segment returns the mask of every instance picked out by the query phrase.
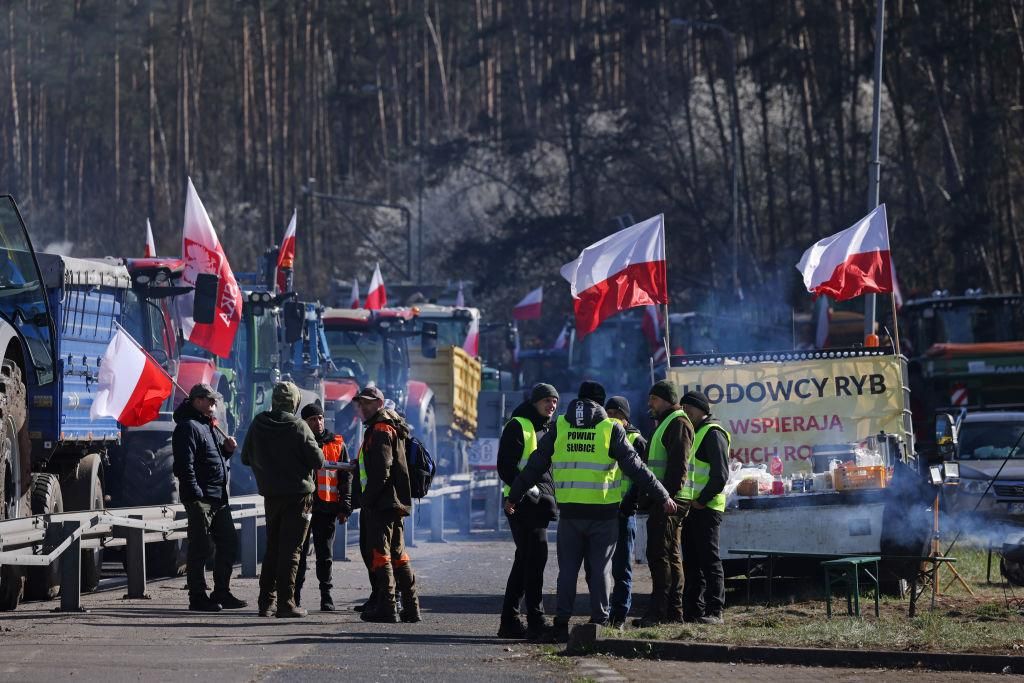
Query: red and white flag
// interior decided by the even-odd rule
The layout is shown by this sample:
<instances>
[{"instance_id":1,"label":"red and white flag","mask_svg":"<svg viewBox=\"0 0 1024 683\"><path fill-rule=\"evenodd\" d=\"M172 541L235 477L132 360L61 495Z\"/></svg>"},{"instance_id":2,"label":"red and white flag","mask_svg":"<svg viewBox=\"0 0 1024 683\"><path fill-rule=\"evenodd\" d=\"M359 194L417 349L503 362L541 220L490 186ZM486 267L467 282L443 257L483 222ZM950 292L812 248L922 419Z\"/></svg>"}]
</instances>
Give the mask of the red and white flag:
<instances>
[{"instance_id":1,"label":"red and white flag","mask_svg":"<svg viewBox=\"0 0 1024 683\"><path fill-rule=\"evenodd\" d=\"M568 322L566 322L555 341L553 347L554 350L562 350L568 348L569 341L570 327Z\"/></svg>"},{"instance_id":2,"label":"red and white flag","mask_svg":"<svg viewBox=\"0 0 1024 683\"><path fill-rule=\"evenodd\" d=\"M893 288L891 259L885 208L884 203L848 229L821 240L807 250L796 267L802 274L805 286L809 292L817 296L826 295L838 301L844 301L866 293L890 293Z\"/></svg>"},{"instance_id":3,"label":"red and white flag","mask_svg":"<svg viewBox=\"0 0 1024 683\"><path fill-rule=\"evenodd\" d=\"M465 301L463 289L463 284L461 280L460 280L458 285L458 289L454 305L456 307L465 307Z\"/></svg>"},{"instance_id":4,"label":"red and white flag","mask_svg":"<svg viewBox=\"0 0 1024 683\"><path fill-rule=\"evenodd\" d=\"M150 221L147 217L146 230L146 244L144 256L146 258L152 258L156 257L156 251L155 242Z\"/></svg>"},{"instance_id":5,"label":"red and white flag","mask_svg":"<svg viewBox=\"0 0 1024 683\"><path fill-rule=\"evenodd\" d=\"M359 289L357 277L353 279L353 280L350 298L349 308L354 309L359 308L360 304Z\"/></svg>"},{"instance_id":6,"label":"red and white flag","mask_svg":"<svg viewBox=\"0 0 1024 683\"><path fill-rule=\"evenodd\" d=\"M602 321L615 314L633 307L668 303L663 215L658 215L615 233L584 249L577 259L561 267L561 274L570 284L576 319L576 333L581 338L594 331Z\"/></svg>"},{"instance_id":7,"label":"red and white flag","mask_svg":"<svg viewBox=\"0 0 1024 683\"><path fill-rule=\"evenodd\" d=\"M278 291L282 293L286 291L287 283L287 279L284 269L293 269L296 250L296 236L297 210L294 211L279 249L279 253L276 268L276 279Z\"/></svg>"},{"instance_id":8,"label":"red and white flag","mask_svg":"<svg viewBox=\"0 0 1024 683\"><path fill-rule=\"evenodd\" d=\"M192 316L194 308L194 292L179 297L179 304L182 317L182 330L186 339L222 358L228 356L241 319L242 311L242 296L222 246L190 178L188 182L183 232L182 255L185 267L182 278L186 285L194 287L199 274L216 274L219 279L213 323L196 323Z\"/></svg>"},{"instance_id":9,"label":"red and white flag","mask_svg":"<svg viewBox=\"0 0 1024 683\"><path fill-rule=\"evenodd\" d=\"M100 364L98 376L98 389L90 410L90 418L113 417L124 426L140 426L158 418L160 408L171 393L173 386L172 380L166 373L148 354L143 351L127 333L119 327L109 344Z\"/></svg>"},{"instance_id":10,"label":"red and white flag","mask_svg":"<svg viewBox=\"0 0 1024 683\"><path fill-rule=\"evenodd\" d=\"M541 317L543 294L543 285L531 291L517 303L513 310L513 318L516 320L523 320L540 319Z\"/></svg>"},{"instance_id":11,"label":"red and white flag","mask_svg":"<svg viewBox=\"0 0 1024 683\"><path fill-rule=\"evenodd\" d=\"M379 310L383 308L387 305L387 296L379 265L377 264L370 283L368 292L366 296L364 307L369 310Z\"/></svg>"},{"instance_id":12,"label":"red and white flag","mask_svg":"<svg viewBox=\"0 0 1024 683\"><path fill-rule=\"evenodd\" d=\"M462 347L468 354L474 357L479 356L479 317L473 317L468 328L466 338Z\"/></svg>"}]
</instances>

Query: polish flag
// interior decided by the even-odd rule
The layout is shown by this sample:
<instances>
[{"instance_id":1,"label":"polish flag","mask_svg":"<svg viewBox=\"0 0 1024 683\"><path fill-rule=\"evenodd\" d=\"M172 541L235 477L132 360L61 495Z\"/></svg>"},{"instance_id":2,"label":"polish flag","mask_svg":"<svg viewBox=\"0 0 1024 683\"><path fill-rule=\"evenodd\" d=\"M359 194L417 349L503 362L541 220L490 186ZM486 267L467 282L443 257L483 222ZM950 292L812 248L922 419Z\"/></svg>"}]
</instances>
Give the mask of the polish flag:
<instances>
[{"instance_id":1,"label":"polish flag","mask_svg":"<svg viewBox=\"0 0 1024 683\"><path fill-rule=\"evenodd\" d=\"M807 250L796 267L801 272L807 291L818 296L827 295L838 301L844 301L866 293L890 293L893 289L891 259L885 208L884 203L848 229L819 241Z\"/></svg>"},{"instance_id":2,"label":"polish flag","mask_svg":"<svg viewBox=\"0 0 1024 683\"><path fill-rule=\"evenodd\" d=\"M516 304L513 310L513 318L516 320L523 320L540 319L542 306L543 292L543 285L528 293L520 302Z\"/></svg>"},{"instance_id":3,"label":"polish flag","mask_svg":"<svg viewBox=\"0 0 1024 683\"><path fill-rule=\"evenodd\" d=\"M379 265L377 264L370 283L368 292L365 300L364 307L369 310L379 310L385 307L387 303L387 296Z\"/></svg>"},{"instance_id":4,"label":"polish flag","mask_svg":"<svg viewBox=\"0 0 1024 683\"><path fill-rule=\"evenodd\" d=\"M576 319L576 331L580 338L594 331L602 321L619 312L634 307L668 303L663 215L658 215L613 234L584 249L577 259L561 267L561 274L570 284Z\"/></svg>"},{"instance_id":5,"label":"polish flag","mask_svg":"<svg viewBox=\"0 0 1024 683\"><path fill-rule=\"evenodd\" d=\"M349 308L353 309L357 309L360 305L359 290L358 282L357 278L354 277L351 291Z\"/></svg>"},{"instance_id":6,"label":"polish flag","mask_svg":"<svg viewBox=\"0 0 1024 683\"><path fill-rule=\"evenodd\" d=\"M479 356L479 318L474 317L470 323L464 343L462 347L468 354L474 357Z\"/></svg>"},{"instance_id":7,"label":"polish flag","mask_svg":"<svg viewBox=\"0 0 1024 683\"><path fill-rule=\"evenodd\" d=\"M293 210L293 215L288 226L279 250L279 254L276 269L277 271L276 276L278 291L282 293L286 291L287 285L287 280L286 275L283 269L293 269L296 250L296 236L297 210Z\"/></svg>"},{"instance_id":8,"label":"polish flag","mask_svg":"<svg viewBox=\"0 0 1024 683\"><path fill-rule=\"evenodd\" d=\"M460 279L458 286L458 290L454 305L455 307L459 307L461 308L465 307L465 301L463 289L463 284Z\"/></svg>"},{"instance_id":9,"label":"polish flag","mask_svg":"<svg viewBox=\"0 0 1024 683\"><path fill-rule=\"evenodd\" d=\"M210 323L196 323L193 318L194 292L179 297L182 330L186 339L222 358L228 356L241 319L242 311L242 296L222 246L190 178L188 182L183 232L182 253L185 266L182 279L186 285L194 287L198 274L216 274L219 279L214 321Z\"/></svg>"},{"instance_id":10,"label":"polish flag","mask_svg":"<svg viewBox=\"0 0 1024 683\"><path fill-rule=\"evenodd\" d=\"M146 258L152 258L156 257L156 253L155 242L150 222L150 221L147 217L146 234L146 244L144 256Z\"/></svg>"},{"instance_id":11,"label":"polish flag","mask_svg":"<svg viewBox=\"0 0 1024 683\"><path fill-rule=\"evenodd\" d=\"M552 348L555 350L562 350L568 348L570 329L568 322L562 326L563 327Z\"/></svg>"},{"instance_id":12,"label":"polish flag","mask_svg":"<svg viewBox=\"0 0 1024 683\"><path fill-rule=\"evenodd\" d=\"M157 418L160 408L171 393L173 386L172 380L164 371L125 331L118 327L102 359L98 375L98 389L90 410L90 418L94 420L101 417L113 417L123 425L133 427L143 425Z\"/></svg>"}]
</instances>

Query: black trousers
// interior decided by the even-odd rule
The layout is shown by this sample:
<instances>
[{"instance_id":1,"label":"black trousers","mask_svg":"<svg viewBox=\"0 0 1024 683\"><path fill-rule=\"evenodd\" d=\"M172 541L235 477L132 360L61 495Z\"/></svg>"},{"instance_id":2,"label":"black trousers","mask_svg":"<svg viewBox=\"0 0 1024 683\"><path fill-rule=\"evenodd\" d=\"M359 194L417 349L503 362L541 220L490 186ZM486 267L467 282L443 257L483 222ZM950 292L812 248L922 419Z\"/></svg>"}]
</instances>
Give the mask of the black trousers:
<instances>
[{"instance_id":1,"label":"black trousers","mask_svg":"<svg viewBox=\"0 0 1024 683\"><path fill-rule=\"evenodd\" d=\"M724 571L720 557L719 536L722 513L708 509L695 509L692 505L683 525L682 539L684 567L683 611L686 618L699 618L706 615L723 615L725 603Z\"/></svg>"},{"instance_id":2,"label":"black trousers","mask_svg":"<svg viewBox=\"0 0 1024 683\"><path fill-rule=\"evenodd\" d=\"M332 589L333 547L335 537L337 517L335 513L314 510L309 529L303 542L296 581L295 591L296 599L300 595L305 579L310 542L312 541L316 558L315 565L315 570L321 591Z\"/></svg>"},{"instance_id":3,"label":"black trousers","mask_svg":"<svg viewBox=\"0 0 1024 683\"><path fill-rule=\"evenodd\" d=\"M547 523L540 524L521 511L507 517L516 548L513 562L507 582L502 613L502 619L513 619L520 615L520 602L525 599L525 610L528 621L535 622L543 619L543 584L544 572L548 556Z\"/></svg>"},{"instance_id":4,"label":"black trousers","mask_svg":"<svg viewBox=\"0 0 1024 683\"><path fill-rule=\"evenodd\" d=\"M237 552L237 540L230 508L226 503L199 500L185 503L185 508L187 515L187 533L188 545L186 565L190 599L197 599L206 595L205 565L210 555L215 553L213 576L214 580L214 592L228 592L233 565Z\"/></svg>"}]
</instances>

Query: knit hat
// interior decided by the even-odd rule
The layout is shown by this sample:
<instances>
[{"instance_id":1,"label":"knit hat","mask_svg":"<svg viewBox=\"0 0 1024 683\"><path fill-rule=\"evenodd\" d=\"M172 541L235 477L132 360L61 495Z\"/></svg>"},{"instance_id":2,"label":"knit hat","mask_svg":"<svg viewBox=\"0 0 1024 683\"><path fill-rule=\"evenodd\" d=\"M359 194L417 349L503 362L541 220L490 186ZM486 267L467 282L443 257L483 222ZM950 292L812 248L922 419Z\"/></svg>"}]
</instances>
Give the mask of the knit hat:
<instances>
[{"instance_id":1,"label":"knit hat","mask_svg":"<svg viewBox=\"0 0 1024 683\"><path fill-rule=\"evenodd\" d=\"M688 391L683 397L679 403L692 406L707 414L711 412L710 404L707 398L702 392L696 391Z\"/></svg>"},{"instance_id":2,"label":"knit hat","mask_svg":"<svg viewBox=\"0 0 1024 683\"><path fill-rule=\"evenodd\" d=\"M667 380L661 380L654 384L649 391L649 395L653 395L666 401L671 404L677 404L679 400L678 390L675 384Z\"/></svg>"},{"instance_id":3,"label":"knit hat","mask_svg":"<svg viewBox=\"0 0 1024 683\"><path fill-rule=\"evenodd\" d=\"M294 383L285 381L277 383L273 388L272 399L272 409L279 410L290 413L295 413L301 400L301 396L298 388Z\"/></svg>"},{"instance_id":4,"label":"knit hat","mask_svg":"<svg viewBox=\"0 0 1024 683\"><path fill-rule=\"evenodd\" d=\"M586 380L582 382L578 391L578 399L591 400L600 405L604 404L606 397L606 392L604 387L598 382Z\"/></svg>"},{"instance_id":5,"label":"knit hat","mask_svg":"<svg viewBox=\"0 0 1024 683\"><path fill-rule=\"evenodd\" d=\"M323 416L324 412L318 401L313 403L310 403L303 407L301 413L301 418L305 420L311 417L318 416Z\"/></svg>"},{"instance_id":6,"label":"knit hat","mask_svg":"<svg viewBox=\"0 0 1024 683\"><path fill-rule=\"evenodd\" d=\"M627 398L620 396L611 396L607 401L604 407L606 410L616 410L623 414L627 422L630 418L630 405Z\"/></svg>"},{"instance_id":7,"label":"knit hat","mask_svg":"<svg viewBox=\"0 0 1024 683\"><path fill-rule=\"evenodd\" d=\"M544 383L537 383L532 387L529 399L529 403L535 403L547 398L553 398L558 399L559 395L555 387L550 384Z\"/></svg>"}]
</instances>

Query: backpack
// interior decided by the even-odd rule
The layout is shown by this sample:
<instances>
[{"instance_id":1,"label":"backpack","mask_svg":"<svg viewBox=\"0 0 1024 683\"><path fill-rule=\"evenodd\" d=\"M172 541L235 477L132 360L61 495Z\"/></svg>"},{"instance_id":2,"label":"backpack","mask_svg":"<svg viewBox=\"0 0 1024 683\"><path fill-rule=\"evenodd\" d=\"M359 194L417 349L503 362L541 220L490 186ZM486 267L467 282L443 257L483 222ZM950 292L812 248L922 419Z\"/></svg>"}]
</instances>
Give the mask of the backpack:
<instances>
[{"instance_id":1,"label":"backpack","mask_svg":"<svg viewBox=\"0 0 1024 683\"><path fill-rule=\"evenodd\" d=\"M408 464L411 492L413 498L421 499L427 495L436 471L435 462L423 443L415 437L410 436L405 440L407 464Z\"/></svg>"}]
</instances>

